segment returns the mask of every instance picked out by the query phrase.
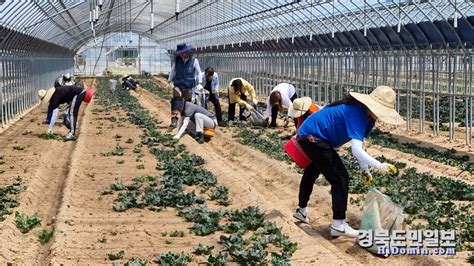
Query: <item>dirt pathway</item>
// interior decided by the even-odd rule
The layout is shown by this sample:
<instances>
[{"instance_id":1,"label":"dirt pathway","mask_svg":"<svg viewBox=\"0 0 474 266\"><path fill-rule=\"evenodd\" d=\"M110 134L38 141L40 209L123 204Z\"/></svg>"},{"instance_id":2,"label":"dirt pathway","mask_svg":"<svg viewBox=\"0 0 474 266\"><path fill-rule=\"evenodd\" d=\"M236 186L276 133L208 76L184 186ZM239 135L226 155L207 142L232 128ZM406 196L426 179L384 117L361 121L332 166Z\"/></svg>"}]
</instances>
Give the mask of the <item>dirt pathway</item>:
<instances>
[{"instance_id":1,"label":"dirt pathway","mask_svg":"<svg viewBox=\"0 0 474 266\"><path fill-rule=\"evenodd\" d=\"M75 142L67 142L41 139L36 135L46 132L48 126L39 124L46 115L43 109L37 108L24 116L6 131L0 135L0 149L6 163L0 166L4 172L0 180L0 185L8 185L17 177L21 177L27 187L25 191L21 193L19 198L20 206L14 210L29 215L38 212L42 220L41 226L35 228L28 233L23 234L15 227L15 214L8 216L6 220L0 223L0 238L5 245L0 245L0 262L25 264L44 263L49 253L49 244L41 245L36 236L41 229L53 229L55 218L64 186L64 180L69 170L70 155L75 146ZM58 125L54 128L55 132L63 135L67 134L67 129Z\"/></svg>"},{"instance_id":2,"label":"dirt pathway","mask_svg":"<svg viewBox=\"0 0 474 266\"><path fill-rule=\"evenodd\" d=\"M118 195L101 195L101 192L109 188L111 184L121 182L125 183L130 182L132 178L143 175L159 175L155 169L156 161L150 153L143 148L143 156L139 158L138 154L134 152L135 145L140 143L141 130L122 120L126 115L123 111L97 112L104 107L94 104L86 110L86 115L73 157L69 174L66 180L66 187L57 218L57 233L51 248L50 262L54 264L110 264L105 254L122 250L126 251L124 259L136 256L152 260L154 255L158 252L170 249L160 234L169 228L165 224L176 225L172 228L186 228L186 224L170 210L157 213L146 210L130 210L126 212L116 212L112 209L113 201ZM124 155L107 157L100 154L113 151L118 145L124 149ZM118 121L112 122L106 117L115 117ZM183 246L176 243L173 248L178 249Z\"/></svg>"}]
</instances>

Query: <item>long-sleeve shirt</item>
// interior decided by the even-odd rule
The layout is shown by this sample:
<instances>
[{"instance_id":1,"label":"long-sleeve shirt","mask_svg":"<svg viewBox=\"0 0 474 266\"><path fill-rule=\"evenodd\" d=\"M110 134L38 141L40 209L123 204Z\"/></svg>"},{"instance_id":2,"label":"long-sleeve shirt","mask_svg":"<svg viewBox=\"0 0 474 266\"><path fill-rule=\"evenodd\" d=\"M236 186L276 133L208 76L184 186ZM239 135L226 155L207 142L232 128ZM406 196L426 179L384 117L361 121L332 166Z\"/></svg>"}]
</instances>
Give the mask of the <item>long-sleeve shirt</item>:
<instances>
[{"instance_id":1,"label":"long-sleeve shirt","mask_svg":"<svg viewBox=\"0 0 474 266\"><path fill-rule=\"evenodd\" d=\"M247 103L241 99L240 96L241 96L240 92L236 92L231 84L232 84L234 80L239 79L242 81L242 93L246 93L247 92L250 96L252 100L257 98L256 95L254 87L247 81L242 78L235 78L230 81L228 86L228 90L229 98L230 103L237 103L241 106L243 106Z\"/></svg>"},{"instance_id":2,"label":"long-sleeve shirt","mask_svg":"<svg viewBox=\"0 0 474 266\"><path fill-rule=\"evenodd\" d=\"M194 59L194 61L193 66L195 70L195 78L198 84L202 84L202 81L200 77L202 76L202 72L199 64L198 59L193 57ZM173 81L174 78L176 74L175 64L173 64L170 72L168 80L169 82ZM186 61L190 59L185 59L184 62L188 62Z\"/></svg>"},{"instance_id":3,"label":"long-sleeve shirt","mask_svg":"<svg viewBox=\"0 0 474 266\"><path fill-rule=\"evenodd\" d=\"M356 158L362 170L366 170L370 167L374 167L382 171L386 166L369 155L362 147L364 139L369 135L376 122L368 117L367 111L367 107L361 103L349 105L343 104L335 106L326 107L314 113L306 119L298 130L298 135L300 138L311 135L328 143L333 147L338 147L351 140L352 148L352 153Z\"/></svg>"},{"instance_id":4,"label":"long-sleeve shirt","mask_svg":"<svg viewBox=\"0 0 474 266\"><path fill-rule=\"evenodd\" d=\"M219 92L219 80L218 73L215 72L211 81L207 81L205 74L204 72L201 77L201 82L206 90L208 90L212 93L214 94L218 94ZM210 89L207 88L211 87L210 88Z\"/></svg>"},{"instance_id":5,"label":"long-sleeve shirt","mask_svg":"<svg viewBox=\"0 0 474 266\"><path fill-rule=\"evenodd\" d=\"M62 104L71 102L75 96L81 94L84 89L84 88L77 86L73 85L75 86L63 86L59 88L56 88L56 89L49 102L49 104L48 109L52 110L57 108Z\"/></svg>"},{"instance_id":6,"label":"long-sleeve shirt","mask_svg":"<svg viewBox=\"0 0 474 266\"><path fill-rule=\"evenodd\" d=\"M71 102L77 96L82 93L85 89L81 87L73 85L74 86L61 86L56 89L51 98L49 102L48 111L52 113L50 120L49 128L51 129L53 128L59 112L58 107L62 104ZM79 106L82 101L78 102ZM69 107L74 109L74 106Z\"/></svg>"},{"instance_id":7,"label":"long-sleeve shirt","mask_svg":"<svg viewBox=\"0 0 474 266\"><path fill-rule=\"evenodd\" d=\"M273 88L271 92L278 91L281 95L282 99L282 103L284 106L291 107L293 102L289 99L296 93L296 90L294 86L290 84L286 83L280 83L274 88ZM266 113L267 117L271 117L271 112L272 106L270 106L270 96L268 96L266 100Z\"/></svg>"}]
</instances>

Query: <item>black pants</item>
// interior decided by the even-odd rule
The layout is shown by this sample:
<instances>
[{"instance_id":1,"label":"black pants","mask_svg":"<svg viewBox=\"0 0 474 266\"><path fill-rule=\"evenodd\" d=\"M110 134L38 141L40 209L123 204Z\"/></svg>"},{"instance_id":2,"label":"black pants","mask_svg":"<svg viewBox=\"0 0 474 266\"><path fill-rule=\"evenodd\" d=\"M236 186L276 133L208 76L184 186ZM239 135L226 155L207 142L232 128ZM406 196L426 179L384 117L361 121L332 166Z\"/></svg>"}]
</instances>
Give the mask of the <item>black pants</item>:
<instances>
[{"instance_id":1,"label":"black pants","mask_svg":"<svg viewBox=\"0 0 474 266\"><path fill-rule=\"evenodd\" d=\"M230 101L229 100L228 118L229 121L234 121L236 103L230 103ZM245 107L240 106L239 115L239 120L241 121L245 121L246 119L243 113L245 109ZM242 93L240 96L240 100L241 99L244 101L248 100L246 95Z\"/></svg>"},{"instance_id":2,"label":"black pants","mask_svg":"<svg viewBox=\"0 0 474 266\"><path fill-rule=\"evenodd\" d=\"M192 97L192 88L176 87L173 90L173 97L177 97L181 96L184 100L189 101L191 101Z\"/></svg>"},{"instance_id":3,"label":"black pants","mask_svg":"<svg viewBox=\"0 0 474 266\"><path fill-rule=\"evenodd\" d=\"M80 105L81 105L85 95L86 90L83 90L80 94L76 95L72 100L70 104L68 114L70 126L70 131L73 135L76 133L77 125L77 121Z\"/></svg>"},{"instance_id":4,"label":"black pants","mask_svg":"<svg viewBox=\"0 0 474 266\"><path fill-rule=\"evenodd\" d=\"M306 137L298 141L300 145L312 162L309 166L305 168L303 176L300 184L299 197L299 207L306 207L312 192L314 184L319 175L322 173L331 185L333 219L345 219L345 213L346 215L349 187L349 175L341 159L335 150L328 144L319 140L310 137Z\"/></svg>"},{"instance_id":5,"label":"black pants","mask_svg":"<svg viewBox=\"0 0 474 266\"><path fill-rule=\"evenodd\" d=\"M220 103L219 99L217 95L211 92L210 92L209 96L209 100L213 105L215 110L216 116L217 121L220 122L222 121L222 112ZM207 110L207 105L206 108Z\"/></svg>"},{"instance_id":6,"label":"black pants","mask_svg":"<svg viewBox=\"0 0 474 266\"><path fill-rule=\"evenodd\" d=\"M279 107L272 107L271 112L271 124L269 125L276 126L276 122L278 114L279 109L277 108ZM292 102L297 98L297 94L296 93L290 98L291 102ZM296 119L294 119L295 125L296 127Z\"/></svg>"}]
</instances>

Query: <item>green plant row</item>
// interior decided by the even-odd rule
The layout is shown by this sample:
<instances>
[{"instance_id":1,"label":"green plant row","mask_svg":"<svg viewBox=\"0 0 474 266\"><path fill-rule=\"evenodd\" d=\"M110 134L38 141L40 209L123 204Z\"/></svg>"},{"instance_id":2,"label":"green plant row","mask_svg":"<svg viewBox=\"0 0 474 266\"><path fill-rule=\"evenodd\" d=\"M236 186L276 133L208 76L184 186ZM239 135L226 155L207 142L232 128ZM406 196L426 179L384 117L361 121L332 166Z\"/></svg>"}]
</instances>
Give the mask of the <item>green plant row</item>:
<instances>
[{"instance_id":1,"label":"green plant row","mask_svg":"<svg viewBox=\"0 0 474 266\"><path fill-rule=\"evenodd\" d=\"M240 144L246 145L255 148L260 151L277 160L284 161L288 163L292 163L291 158L284 152L282 147L284 140L289 139L289 137L280 137L277 132L270 133L264 129L254 130L250 130L244 127L238 129L235 133L234 137L238 138ZM299 173L303 173L303 169L296 167L295 166L295 170ZM279 141L271 141L275 139Z\"/></svg>"},{"instance_id":2,"label":"green plant row","mask_svg":"<svg viewBox=\"0 0 474 266\"><path fill-rule=\"evenodd\" d=\"M439 113L440 123L445 123L449 122L450 112L449 108L450 100L450 96L439 96ZM459 99L455 99L456 106L455 119L457 122L461 122L459 126L463 127L466 125L464 124L466 111L465 101L458 98ZM425 98L424 104L425 116L425 121L433 121L433 114L434 104L433 99L429 98ZM420 118L420 96L412 96L412 118ZM400 109L399 111L402 116L407 116L407 106L406 102L408 97L402 95L400 98ZM449 131L449 128L445 129Z\"/></svg>"},{"instance_id":3,"label":"green plant row","mask_svg":"<svg viewBox=\"0 0 474 266\"><path fill-rule=\"evenodd\" d=\"M137 80L140 82L140 86L144 89L145 89L157 95L162 98L167 100L171 100L172 96L172 92L171 91L161 87L157 86L155 80L151 78L141 78Z\"/></svg>"},{"instance_id":4,"label":"green plant row","mask_svg":"<svg viewBox=\"0 0 474 266\"><path fill-rule=\"evenodd\" d=\"M5 220L7 215L11 214L12 213L11 209L19 206L20 204L16 196L24 189L24 185L22 179L18 177L14 182L14 183L5 187L0 187L0 222Z\"/></svg>"},{"instance_id":5,"label":"green plant row","mask_svg":"<svg viewBox=\"0 0 474 266\"><path fill-rule=\"evenodd\" d=\"M185 146L177 143L170 134L164 134L153 129L157 126L143 125L142 122L155 123L153 119L145 117L131 122L146 129L141 136L141 143L148 146L150 151L158 161L156 168L163 171L162 175L158 177L143 176L135 178L132 183L128 184L119 183L111 185L104 194L108 194L119 191L113 207L115 211L125 211L131 208L146 208L152 211L159 211L169 206L179 210L179 216L191 223L190 229L191 233L201 236L209 235L219 231L223 232L220 243L226 253L208 254L208 264L213 265L223 265L227 260L229 254L236 262L250 264L264 264L272 262L287 265L297 247L296 243L290 241L275 224L264 220L264 214L257 208L252 206L239 210L222 209L218 210L210 210L206 204L207 200L215 201L219 206L227 206L231 204L227 187L217 185L217 177L203 167L205 162L203 158L187 152ZM134 97L130 96L127 91L117 91L113 95L105 89L106 85L101 83L100 96L106 98L109 104L119 104L127 113L142 108ZM156 261L164 265L183 265L193 260L191 255L183 253L163 253L156 257ZM252 231L252 236L237 246L232 245L233 238L244 239L243 235ZM280 253L275 252L270 254L265 250L271 246L272 250L281 249ZM150 115L146 112L142 112L146 116Z\"/></svg>"},{"instance_id":6,"label":"green plant row","mask_svg":"<svg viewBox=\"0 0 474 266\"><path fill-rule=\"evenodd\" d=\"M474 186L458 180L454 180L446 177L436 177L427 173L418 173L415 168L406 168L405 164L389 160L383 157L377 157L380 160L392 163L402 170L400 176L384 175L374 172L374 186L390 197L393 201L401 206L409 216L406 221L412 228L443 229L447 230L452 229L457 230L457 249L471 249L470 245L474 240L474 231L472 227L474 220L473 212ZM291 163L291 159L287 156L282 147L288 136L281 137L275 134L270 134L264 129L257 131L250 130L246 128L238 128L235 135L241 143L255 148L275 159ZM361 194L365 195L368 191L368 187L362 182L360 171L357 161L352 156L340 155L350 175L350 193ZM414 224L414 219L422 219L426 222ZM363 196L356 201L360 202Z\"/></svg>"},{"instance_id":7,"label":"green plant row","mask_svg":"<svg viewBox=\"0 0 474 266\"><path fill-rule=\"evenodd\" d=\"M465 156L457 155L456 149L449 149L443 152L441 152L433 148L421 147L414 143L401 143L396 139L392 137L390 133L384 132L378 129L374 129L370 136L369 141L374 144L389 148L395 149L407 153L413 154L419 157L428 159L442 163L448 165L457 167L462 170L467 171L472 174L474 171L474 164L468 160L470 159L468 155L463 155Z\"/></svg>"}]
</instances>

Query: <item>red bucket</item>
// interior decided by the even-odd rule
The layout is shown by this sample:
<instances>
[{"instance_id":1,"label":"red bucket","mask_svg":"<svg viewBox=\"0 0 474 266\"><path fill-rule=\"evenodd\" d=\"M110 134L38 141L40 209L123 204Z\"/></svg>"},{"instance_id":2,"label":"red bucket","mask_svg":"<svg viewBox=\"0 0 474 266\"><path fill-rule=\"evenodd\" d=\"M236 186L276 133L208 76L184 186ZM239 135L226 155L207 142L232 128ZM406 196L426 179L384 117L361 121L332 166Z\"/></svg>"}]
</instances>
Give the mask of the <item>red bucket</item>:
<instances>
[{"instance_id":1,"label":"red bucket","mask_svg":"<svg viewBox=\"0 0 474 266\"><path fill-rule=\"evenodd\" d=\"M299 144L297 140L297 136L293 136L284 146L284 150L297 165L302 168L306 168L311 162L311 161L305 153Z\"/></svg>"}]
</instances>

